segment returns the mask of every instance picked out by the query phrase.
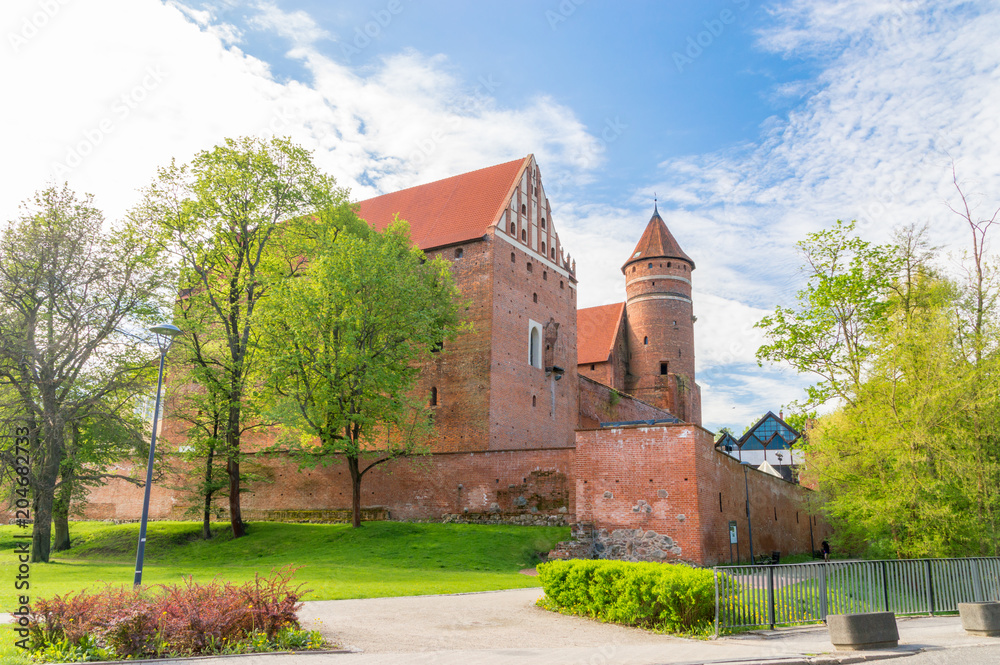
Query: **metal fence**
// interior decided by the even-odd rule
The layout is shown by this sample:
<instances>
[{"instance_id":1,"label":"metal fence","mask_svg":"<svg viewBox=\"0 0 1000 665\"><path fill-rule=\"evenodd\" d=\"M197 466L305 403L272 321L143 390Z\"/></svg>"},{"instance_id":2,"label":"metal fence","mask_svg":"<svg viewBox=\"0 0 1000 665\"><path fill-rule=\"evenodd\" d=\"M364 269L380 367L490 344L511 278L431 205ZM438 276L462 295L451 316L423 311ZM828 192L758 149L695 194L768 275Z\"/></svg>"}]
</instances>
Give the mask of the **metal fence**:
<instances>
[{"instance_id":1,"label":"metal fence","mask_svg":"<svg viewBox=\"0 0 1000 665\"><path fill-rule=\"evenodd\" d=\"M815 563L718 567L714 569L716 600L715 632L741 628L770 627L823 621L828 614L838 614L889 611L899 615L957 612L957 603L1000 600L1000 558L961 558L957 559L931 559L819 562Z\"/></svg>"}]
</instances>

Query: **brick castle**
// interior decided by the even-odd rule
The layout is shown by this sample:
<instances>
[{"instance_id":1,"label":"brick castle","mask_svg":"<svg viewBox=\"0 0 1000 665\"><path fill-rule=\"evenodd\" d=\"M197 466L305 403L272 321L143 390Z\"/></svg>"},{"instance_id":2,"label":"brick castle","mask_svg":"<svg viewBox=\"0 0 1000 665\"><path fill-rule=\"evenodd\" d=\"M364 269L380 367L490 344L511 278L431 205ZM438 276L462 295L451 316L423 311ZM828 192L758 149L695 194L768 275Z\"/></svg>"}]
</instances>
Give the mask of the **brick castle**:
<instances>
[{"instance_id":1,"label":"brick castle","mask_svg":"<svg viewBox=\"0 0 1000 665\"><path fill-rule=\"evenodd\" d=\"M576 266L557 234L537 162L531 156L360 202L359 216L382 229L397 215L411 224L411 237L428 255L447 258L467 304L465 313L473 328L437 352L418 380L436 418L432 454L416 460L397 460L372 469L362 484L362 506L389 518L534 524L574 524L580 542L564 553L632 559L681 560L707 565L749 555L745 496L749 494L755 551L812 552L829 531L816 517L808 489L742 466L714 446L713 435L701 427L700 389L695 381L695 345L692 288L693 260L683 251L656 209L624 268L625 302L578 310ZM264 458L257 460L269 482L255 484L242 499L245 519L323 519L331 510L350 508L350 478L343 463L302 473L289 464ZM123 482L92 490L84 514L91 519L133 519L141 513L142 491ZM181 517L187 505L177 491L154 485L150 515L162 519ZM181 423L169 417L169 403L160 441L174 452L184 441ZM730 522L737 522L737 545L730 544Z\"/></svg>"}]
</instances>

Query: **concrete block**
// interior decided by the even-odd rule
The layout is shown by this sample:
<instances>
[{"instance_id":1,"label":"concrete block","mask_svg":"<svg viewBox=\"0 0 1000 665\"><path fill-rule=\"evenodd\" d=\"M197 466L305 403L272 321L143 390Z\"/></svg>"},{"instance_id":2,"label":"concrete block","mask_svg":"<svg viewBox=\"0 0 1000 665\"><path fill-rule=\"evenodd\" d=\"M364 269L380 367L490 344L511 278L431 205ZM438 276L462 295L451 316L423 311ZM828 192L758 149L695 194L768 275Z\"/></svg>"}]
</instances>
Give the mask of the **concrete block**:
<instances>
[{"instance_id":1,"label":"concrete block","mask_svg":"<svg viewBox=\"0 0 1000 665\"><path fill-rule=\"evenodd\" d=\"M958 608L962 624L967 633L979 636L1000 637L1000 602L978 602L974 603L959 603Z\"/></svg>"},{"instance_id":2,"label":"concrete block","mask_svg":"<svg viewBox=\"0 0 1000 665\"><path fill-rule=\"evenodd\" d=\"M869 650L889 648L898 646L899 636L895 616L892 612L879 612L875 613L867 613L832 615L826 616L831 642L837 650L846 651Z\"/></svg>"}]
</instances>

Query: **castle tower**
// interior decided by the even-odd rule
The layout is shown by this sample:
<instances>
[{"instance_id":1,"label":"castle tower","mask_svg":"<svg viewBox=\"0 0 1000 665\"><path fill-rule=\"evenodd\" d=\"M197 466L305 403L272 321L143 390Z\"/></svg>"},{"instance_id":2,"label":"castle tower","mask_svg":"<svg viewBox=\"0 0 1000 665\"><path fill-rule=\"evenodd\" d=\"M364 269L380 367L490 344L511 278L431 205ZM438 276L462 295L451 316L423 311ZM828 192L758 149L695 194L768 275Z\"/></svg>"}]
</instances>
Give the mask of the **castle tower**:
<instances>
[{"instance_id":1,"label":"castle tower","mask_svg":"<svg viewBox=\"0 0 1000 665\"><path fill-rule=\"evenodd\" d=\"M654 205L654 212L640 240L622 269L626 279L626 311L629 354L626 390L642 400L669 411L683 421L701 424L700 391L695 381L695 367L691 277L695 264L674 239Z\"/></svg>"}]
</instances>

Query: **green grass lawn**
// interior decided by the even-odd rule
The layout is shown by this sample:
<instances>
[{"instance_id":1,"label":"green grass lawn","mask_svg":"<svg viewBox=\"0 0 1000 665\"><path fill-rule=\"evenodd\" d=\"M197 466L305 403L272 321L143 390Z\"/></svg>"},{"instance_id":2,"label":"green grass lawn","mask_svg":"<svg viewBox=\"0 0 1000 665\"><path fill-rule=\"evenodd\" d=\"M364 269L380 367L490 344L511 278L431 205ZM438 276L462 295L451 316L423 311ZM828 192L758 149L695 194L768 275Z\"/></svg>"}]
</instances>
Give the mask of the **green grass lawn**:
<instances>
[{"instance_id":1,"label":"green grass lawn","mask_svg":"<svg viewBox=\"0 0 1000 665\"><path fill-rule=\"evenodd\" d=\"M294 578L310 590L305 600L318 600L466 592L538 586L537 578L519 574L518 570L535 565L538 552L547 552L557 541L569 539L569 528L386 522L368 522L356 530L347 525L250 523L247 537L233 540L227 525L219 524L212 541L199 540L200 524L192 522L151 522L148 527L143 584L174 583L191 574L199 582L217 577L238 583L287 565L300 567ZM30 595L33 600L108 583L132 584L139 524L113 525L95 522L71 523L72 550L53 554L51 563L30 565ZM0 558L0 604L5 611L14 605L17 564L12 553L15 533L26 533L13 526L0 526L0 549L7 553Z\"/></svg>"}]
</instances>

